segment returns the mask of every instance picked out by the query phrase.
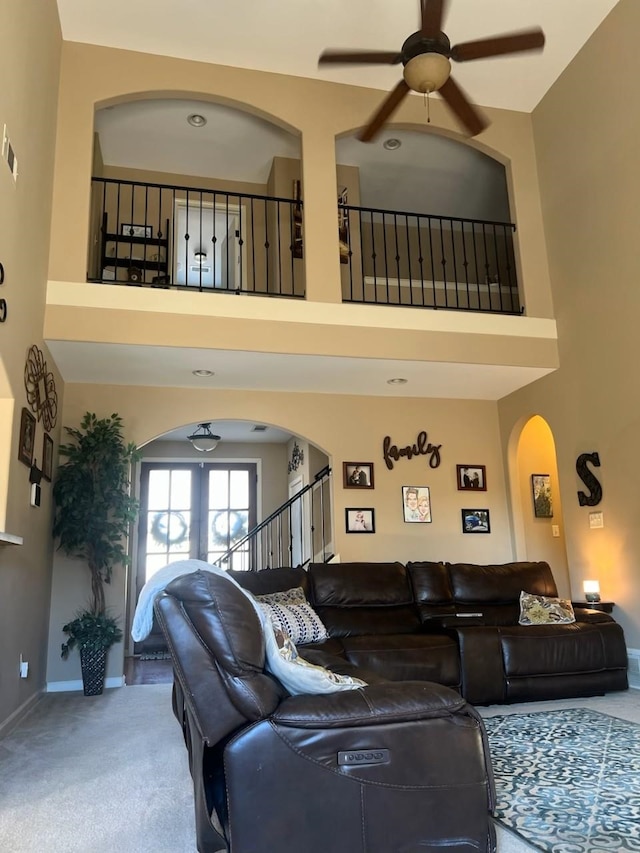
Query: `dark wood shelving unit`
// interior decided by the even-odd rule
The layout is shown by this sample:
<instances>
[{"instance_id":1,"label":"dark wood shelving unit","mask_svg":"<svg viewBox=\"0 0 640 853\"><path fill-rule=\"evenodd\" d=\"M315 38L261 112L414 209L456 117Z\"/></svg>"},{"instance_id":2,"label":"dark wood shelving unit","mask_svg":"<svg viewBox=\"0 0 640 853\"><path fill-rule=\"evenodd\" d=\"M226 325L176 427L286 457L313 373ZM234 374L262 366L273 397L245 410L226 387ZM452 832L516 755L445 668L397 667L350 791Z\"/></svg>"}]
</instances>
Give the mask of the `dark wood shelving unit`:
<instances>
[{"instance_id":1,"label":"dark wood shelving unit","mask_svg":"<svg viewBox=\"0 0 640 853\"><path fill-rule=\"evenodd\" d=\"M113 267L116 282L118 269L128 269L128 279L125 283L140 285L153 283L153 278L164 279L160 283L166 285L170 283L169 270L169 219L166 220L164 237L146 237L109 232L107 214L104 212L101 233L102 237L100 258L101 266L101 277L104 281L104 270ZM159 255L164 251L164 258L152 260L149 256L154 248ZM138 256L134 251L135 247L142 247L142 252Z\"/></svg>"}]
</instances>

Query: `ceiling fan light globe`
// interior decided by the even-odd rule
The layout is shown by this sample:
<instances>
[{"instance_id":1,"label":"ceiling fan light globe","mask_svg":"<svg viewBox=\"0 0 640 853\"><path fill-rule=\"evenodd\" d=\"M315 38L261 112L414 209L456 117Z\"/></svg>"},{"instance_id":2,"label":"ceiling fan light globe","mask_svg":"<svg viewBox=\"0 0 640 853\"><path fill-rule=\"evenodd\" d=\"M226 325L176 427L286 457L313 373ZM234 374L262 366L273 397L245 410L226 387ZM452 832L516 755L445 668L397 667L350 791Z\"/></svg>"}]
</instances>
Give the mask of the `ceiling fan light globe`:
<instances>
[{"instance_id":1,"label":"ceiling fan light globe","mask_svg":"<svg viewBox=\"0 0 640 853\"><path fill-rule=\"evenodd\" d=\"M439 53L427 52L418 55L409 60L404 68L403 74L405 82L413 91L421 93L430 93L438 90L449 78L451 70L451 65L447 57Z\"/></svg>"}]
</instances>

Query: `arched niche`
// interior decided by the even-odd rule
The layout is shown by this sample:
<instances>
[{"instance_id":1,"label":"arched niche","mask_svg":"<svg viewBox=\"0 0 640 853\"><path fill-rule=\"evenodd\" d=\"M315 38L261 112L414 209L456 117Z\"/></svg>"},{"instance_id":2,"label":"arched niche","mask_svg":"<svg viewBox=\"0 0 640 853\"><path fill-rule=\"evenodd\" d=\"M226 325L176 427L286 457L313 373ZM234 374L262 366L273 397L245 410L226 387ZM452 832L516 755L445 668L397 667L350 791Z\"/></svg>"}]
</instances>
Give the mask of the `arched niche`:
<instances>
[{"instance_id":1,"label":"arched niche","mask_svg":"<svg viewBox=\"0 0 640 853\"><path fill-rule=\"evenodd\" d=\"M538 414L522 418L514 425L508 444L508 471L516 558L522 560L545 560L551 566L561 597L571 597L571 591L555 443L552 431L546 420ZM532 478L547 474L550 491L550 510L536 510L534 490L539 481Z\"/></svg>"}]
</instances>

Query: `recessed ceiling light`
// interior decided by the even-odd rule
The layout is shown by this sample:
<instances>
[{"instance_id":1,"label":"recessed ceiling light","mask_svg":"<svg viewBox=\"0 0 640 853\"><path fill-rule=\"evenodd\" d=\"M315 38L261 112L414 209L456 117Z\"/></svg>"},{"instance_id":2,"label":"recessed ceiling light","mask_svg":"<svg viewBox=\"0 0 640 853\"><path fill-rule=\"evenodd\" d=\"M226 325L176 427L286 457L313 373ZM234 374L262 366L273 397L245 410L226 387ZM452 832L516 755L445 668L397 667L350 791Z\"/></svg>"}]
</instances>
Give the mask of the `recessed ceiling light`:
<instances>
[{"instance_id":1,"label":"recessed ceiling light","mask_svg":"<svg viewBox=\"0 0 640 853\"><path fill-rule=\"evenodd\" d=\"M192 374L198 377L209 377L215 375L213 371L206 369L197 369L192 371Z\"/></svg>"},{"instance_id":2,"label":"recessed ceiling light","mask_svg":"<svg viewBox=\"0 0 640 853\"><path fill-rule=\"evenodd\" d=\"M203 115L199 114L191 114L186 118L189 124L195 127L202 127L207 124L207 119Z\"/></svg>"},{"instance_id":3,"label":"recessed ceiling light","mask_svg":"<svg viewBox=\"0 0 640 853\"><path fill-rule=\"evenodd\" d=\"M383 146L386 150L396 150L401 147L402 143L400 139L394 138L390 138L384 141Z\"/></svg>"},{"instance_id":4,"label":"recessed ceiling light","mask_svg":"<svg viewBox=\"0 0 640 853\"><path fill-rule=\"evenodd\" d=\"M396 378L392 378L388 380L387 379L387 384L398 385L405 384L409 381L405 378L398 377Z\"/></svg>"}]
</instances>

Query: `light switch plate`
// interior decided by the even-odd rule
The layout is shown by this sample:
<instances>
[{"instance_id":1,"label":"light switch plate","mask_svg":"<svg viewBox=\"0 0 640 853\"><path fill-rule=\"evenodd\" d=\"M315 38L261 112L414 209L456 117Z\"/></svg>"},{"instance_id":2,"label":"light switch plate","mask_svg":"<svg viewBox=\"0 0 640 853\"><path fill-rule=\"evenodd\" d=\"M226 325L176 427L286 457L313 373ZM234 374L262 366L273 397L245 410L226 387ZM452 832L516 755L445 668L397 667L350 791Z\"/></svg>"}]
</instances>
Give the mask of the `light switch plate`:
<instances>
[{"instance_id":1,"label":"light switch plate","mask_svg":"<svg viewBox=\"0 0 640 853\"><path fill-rule=\"evenodd\" d=\"M553 523L552 528L552 535L555 539L556 538L560 537L560 530L559 525Z\"/></svg>"},{"instance_id":2,"label":"light switch plate","mask_svg":"<svg viewBox=\"0 0 640 853\"><path fill-rule=\"evenodd\" d=\"M604 528L603 512L589 512L589 525L590 529Z\"/></svg>"}]
</instances>

